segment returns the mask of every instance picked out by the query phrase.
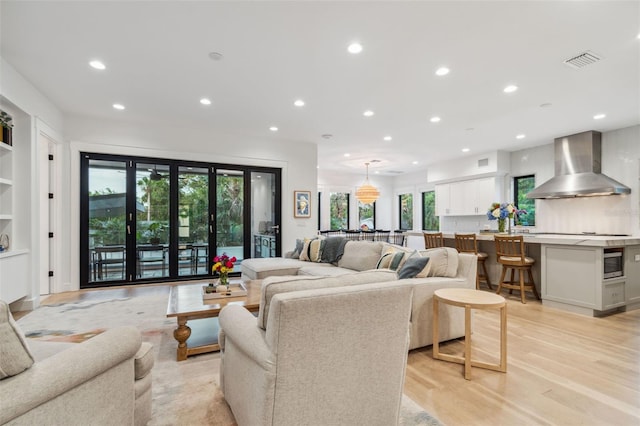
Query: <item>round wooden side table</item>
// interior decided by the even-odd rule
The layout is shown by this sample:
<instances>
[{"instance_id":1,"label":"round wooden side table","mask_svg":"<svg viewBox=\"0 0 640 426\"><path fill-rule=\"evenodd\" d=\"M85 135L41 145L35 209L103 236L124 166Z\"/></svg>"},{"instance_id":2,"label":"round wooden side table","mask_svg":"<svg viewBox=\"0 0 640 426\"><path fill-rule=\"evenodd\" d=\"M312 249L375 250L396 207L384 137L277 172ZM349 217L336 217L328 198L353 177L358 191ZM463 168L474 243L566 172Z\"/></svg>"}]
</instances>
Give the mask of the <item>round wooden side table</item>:
<instances>
[{"instance_id":1,"label":"round wooden side table","mask_svg":"<svg viewBox=\"0 0 640 426\"><path fill-rule=\"evenodd\" d=\"M472 289L452 288L435 290L433 301L433 358L446 361L464 364L464 379L471 380L471 366L502 372L506 372L507 364L507 334L506 329L507 325L506 302L504 298L496 294ZM500 309L500 364L493 364L472 360L471 353L471 309ZM439 353L439 303L465 308L465 340L464 357Z\"/></svg>"}]
</instances>

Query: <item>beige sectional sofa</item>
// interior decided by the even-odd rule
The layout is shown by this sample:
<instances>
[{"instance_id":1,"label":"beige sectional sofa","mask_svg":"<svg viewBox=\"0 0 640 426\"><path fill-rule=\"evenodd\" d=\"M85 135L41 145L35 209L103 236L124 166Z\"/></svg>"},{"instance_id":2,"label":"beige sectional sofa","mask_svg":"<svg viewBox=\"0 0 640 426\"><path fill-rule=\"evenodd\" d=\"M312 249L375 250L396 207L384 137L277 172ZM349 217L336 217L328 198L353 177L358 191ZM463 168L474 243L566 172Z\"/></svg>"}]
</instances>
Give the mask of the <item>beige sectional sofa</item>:
<instances>
[{"instance_id":1,"label":"beige sectional sofa","mask_svg":"<svg viewBox=\"0 0 640 426\"><path fill-rule=\"evenodd\" d=\"M261 304L266 306L274 295L283 292L313 289L328 287L338 287L378 282L393 282L398 280L398 273L408 258L418 256L431 258L426 268L417 277L402 279L413 287L413 296L410 330L410 349L431 345L433 341L432 319L433 315L433 292L441 288L475 288L477 257L472 254L459 253L454 249L446 247L419 251L381 242L359 241L348 241L344 246L344 252L337 262L330 263L322 262L318 255L315 262L296 259L291 257L244 259L241 266L243 280L263 279L263 286L267 286ZM444 341L464 336L464 310L454 307L440 304L440 340ZM383 257L393 256L404 251L404 261L399 264L396 272L385 267ZM261 315L269 309L260 309ZM258 321L267 321L259 317Z\"/></svg>"}]
</instances>

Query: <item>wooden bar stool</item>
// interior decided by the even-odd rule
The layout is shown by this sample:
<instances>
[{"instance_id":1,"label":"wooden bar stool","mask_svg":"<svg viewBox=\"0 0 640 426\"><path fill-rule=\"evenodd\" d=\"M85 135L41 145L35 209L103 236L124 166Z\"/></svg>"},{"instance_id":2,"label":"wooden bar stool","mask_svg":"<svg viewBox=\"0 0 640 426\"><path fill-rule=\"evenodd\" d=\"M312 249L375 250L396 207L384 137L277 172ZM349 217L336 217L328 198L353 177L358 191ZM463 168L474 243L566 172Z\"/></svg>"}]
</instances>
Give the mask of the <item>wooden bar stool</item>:
<instances>
[{"instance_id":1,"label":"wooden bar stool","mask_svg":"<svg viewBox=\"0 0 640 426\"><path fill-rule=\"evenodd\" d=\"M425 243L425 249L441 247L445 246L444 245L444 240L442 232L432 233L434 232L426 233L428 232L423 232L424 239Z\"/></svg>"},{"instance_id":2,"label":"wooden bar stool","mask_svg":"<svg viewBox=\"0 0 640 426\"><path fill-rule=\"evenodd\" d=\"M479 252L477 248L477 242L476 235L472 233L470 234L454 233L456 248L459 253L471 253L476 254L478 263L476 282L476 289L480 289L480 281L484 281L491 291L493 289L490 280L485 261L486 261L488 257L487 253Z\"/></svg>"},{"instance_id":3,"label":"wooden bar stool","mask_svg":"<svg viewBox=\"0 0 640 426\"><path fill-rule=\"evenodd\" d=\"M532 267L535 262L532 258L525 256L524 243L523 236L501 236L495 235L495 240L497 261L502 265L502 270L497 292L499 294L503 288L520 290L522 304L526 303L525 291L532 291L536 298L540 300L534 281L532 271ZM517 270L519 281L514 281L514 272ZM505 281L507 270L510 270L510 279ZM528 274L528 280L525 284L524 275L525 270Z\"/></svg>"}]
</instances>

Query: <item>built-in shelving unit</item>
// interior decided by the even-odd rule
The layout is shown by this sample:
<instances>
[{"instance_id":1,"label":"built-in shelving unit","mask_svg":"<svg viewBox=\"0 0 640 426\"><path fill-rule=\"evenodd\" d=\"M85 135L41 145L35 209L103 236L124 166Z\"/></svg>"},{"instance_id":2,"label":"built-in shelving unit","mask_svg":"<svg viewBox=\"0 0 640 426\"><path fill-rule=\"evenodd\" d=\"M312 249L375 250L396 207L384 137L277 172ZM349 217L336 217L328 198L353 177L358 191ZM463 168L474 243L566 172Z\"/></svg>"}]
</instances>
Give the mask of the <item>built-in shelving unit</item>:
<instances>
[{"instance_id":1,"label":"built-in shelving unit","mask_svg":"<svg viewBox=\"0 0 640 426\"><path fill-rule=\"evenodd\" d=\"M0 299L10 303L17 301L30 295L31 291L30 262L31 231L30 222L30 163L31 149L30 145L32 127L31 118L26 112L0 94L0 109L12 115L14 127L13 131L12 146L0 141L0 234L6 234L9 239L9 249L0 252Z\"/></svg>"}]
</instances>

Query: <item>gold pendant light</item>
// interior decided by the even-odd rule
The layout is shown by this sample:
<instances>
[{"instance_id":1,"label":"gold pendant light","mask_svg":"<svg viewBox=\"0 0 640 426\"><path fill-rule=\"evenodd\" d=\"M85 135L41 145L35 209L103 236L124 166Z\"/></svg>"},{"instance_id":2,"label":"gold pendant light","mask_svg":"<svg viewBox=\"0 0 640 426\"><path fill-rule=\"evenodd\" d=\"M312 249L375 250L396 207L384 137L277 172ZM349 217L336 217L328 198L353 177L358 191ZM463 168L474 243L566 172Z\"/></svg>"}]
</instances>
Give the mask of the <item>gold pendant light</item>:
<instances>
[{"instance_id":1,"label":"gold pendant light","mask_svg":"<svg viewBox=\"0 0 640 426\"><path fill-rule=\"evenodd\" d=\"M365 183L357 189L355 194L357 199L364 204L368 204L372 203L376 201L380 195L380 193L378 189L370 184L368 174L368 168L370 163L365 163L367 171Z\"/></svg>"}]
</instances>

